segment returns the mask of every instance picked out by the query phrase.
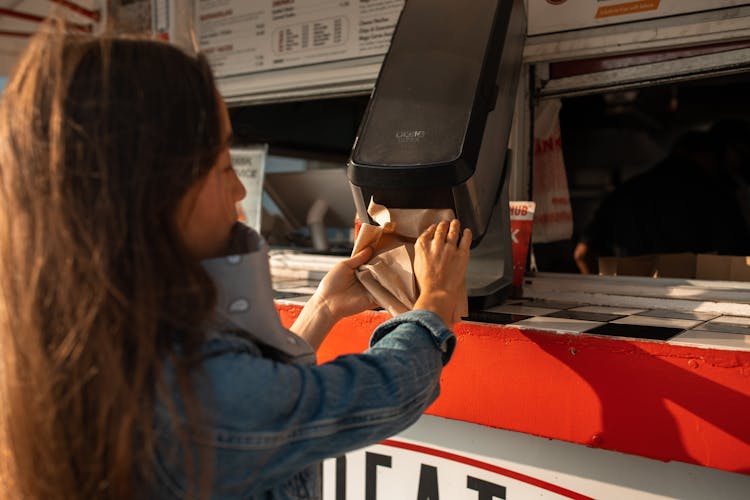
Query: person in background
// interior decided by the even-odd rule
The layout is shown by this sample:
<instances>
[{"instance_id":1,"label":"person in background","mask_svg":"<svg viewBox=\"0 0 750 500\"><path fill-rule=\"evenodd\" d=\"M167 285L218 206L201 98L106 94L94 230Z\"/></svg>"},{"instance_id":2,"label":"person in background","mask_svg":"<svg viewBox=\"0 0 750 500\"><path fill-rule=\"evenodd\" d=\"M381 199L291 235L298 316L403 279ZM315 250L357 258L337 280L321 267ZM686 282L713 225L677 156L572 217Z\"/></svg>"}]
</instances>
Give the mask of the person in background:
<instances>
[{"instance_id":1,"label":"person in background","mask_svg":"<svg viewBox=\"0 0 750 500\"><path fill-rule=\"evenodd\" d=\"M440 371L451 357L456 342L448 324L464 282L471 235L455 221L430 227L416 243L415 271L421 294L413 310L383 323L374 331L369 350L315 366L315 351L336 321L374 306L354 276L354 269L370 258L370 248L332 267L289 331L282 328L273 305L265 244L256 232L238 224L235 205L245 194L230 161L231 124L204 56L192 57L163 42L70 34L53 23L31 40L8 84L0 106L0 396L0 497L9 499L176 498L320 498L320 461L379 441L410 426L438 395Z\"/></svg>"},{"instance_id":2,"label":"person in background","mask_svg":"<svg viewBox=\"0 0 750 500\"><path fill-rule=\"evenodd\" d=\"M715 133L690 131L679 138L666 158L651 169L628 180L604 198L575 248L574 259L582 274L597 273L597 258L603 256L625 257L661 253L677 253L684 252L707 253L713 252L726 255L744 255L750 253L750 227L743 221L737 200L728 184L728 176L722 160L724 146Z\"/></svg>"},{"instance_id":3,"label":"person in background","mask_svg":"<svg viewBox=\"0 0 750 500\"><path fill-rule=\"evenodd\" d=\"M719 152L719 161L725 176L727 190L734 195L746 227L750 229L750 121L738 119L723 119L714 124L711 131L717 143L722 146ZM750 254L749 249L740 255Z\"/></svg>"}]
</instances>

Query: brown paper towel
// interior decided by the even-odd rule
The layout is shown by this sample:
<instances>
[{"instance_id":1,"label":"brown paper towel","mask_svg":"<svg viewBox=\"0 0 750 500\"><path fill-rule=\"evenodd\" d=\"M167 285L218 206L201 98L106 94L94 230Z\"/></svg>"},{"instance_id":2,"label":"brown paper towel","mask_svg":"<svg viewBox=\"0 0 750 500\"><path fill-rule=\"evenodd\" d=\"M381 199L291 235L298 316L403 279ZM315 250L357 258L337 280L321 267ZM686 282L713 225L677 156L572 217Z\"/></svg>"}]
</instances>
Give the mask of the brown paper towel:
<instances>
[{"instance_id":1,"label":"brown paper towel","mask_svg":"<svg viewBox=\"0 0 750 500\"><path fill-rule=\"evenodd\" d=\"M352 254L356 253L369 246L374 247L374 254L368 263L357 269L356 276L377 304L389 311L394 316L411 310L418 297L418 289L413 269L414 255L414 244L419 235L432 224L445 220L451 220L456 217L451 209L389 209L371 200L368 210L369 214L380 226L362 224ZM464 298L453 313L453 323L468 314L466 294L464 289Z\"/></svg>"}]
</instances>

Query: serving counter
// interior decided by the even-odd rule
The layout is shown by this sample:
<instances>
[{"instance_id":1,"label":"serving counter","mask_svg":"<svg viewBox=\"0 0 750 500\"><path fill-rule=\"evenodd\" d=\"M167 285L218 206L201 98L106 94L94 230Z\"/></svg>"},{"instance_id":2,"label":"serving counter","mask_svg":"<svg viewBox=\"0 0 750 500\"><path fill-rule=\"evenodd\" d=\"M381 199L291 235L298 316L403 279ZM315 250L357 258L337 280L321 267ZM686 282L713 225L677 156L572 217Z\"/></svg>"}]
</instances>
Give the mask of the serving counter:
<instances>
[{"instance_id":1,"label":"serving counter","mask_svg":"<svg viewBox=\"0 0 750 500\"><path fill-rule=\"evenodd\" d=\"M454 327L459 341L453 358L441 377L442 394L415 426L393 439L326 464L326 498L541 498L749 498L750 479L750 284L683 280L542 275L527 277L522 296L498 307L475 313ZM272 257L280 314L286 326L292 323L326 265L307 261L302 267L319 269L295 270L284 255ZM371 331L389 315L372 310L337 323L319 351L319 362L366 349Z\"/></svg>"}]
</instances>

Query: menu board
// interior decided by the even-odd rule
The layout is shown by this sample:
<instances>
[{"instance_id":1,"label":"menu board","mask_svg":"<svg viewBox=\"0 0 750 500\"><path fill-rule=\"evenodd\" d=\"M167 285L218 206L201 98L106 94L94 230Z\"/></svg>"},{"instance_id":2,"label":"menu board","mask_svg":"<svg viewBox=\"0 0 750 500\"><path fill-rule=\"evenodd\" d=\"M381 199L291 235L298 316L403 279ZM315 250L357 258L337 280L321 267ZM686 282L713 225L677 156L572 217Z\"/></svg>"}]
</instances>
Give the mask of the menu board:
<instances>
[{"instance_id":1,"label":"menu board","mask_svg":"<svg viewBox=\"0 0 750 500\"><path fill-rule=\"evenodd\" d=\"M196 4L196 31L201 50L208 58L217 77L233 76L285 68L384 54L387 50L405 0L199 0Z\"/></svg>"}]
</instances>

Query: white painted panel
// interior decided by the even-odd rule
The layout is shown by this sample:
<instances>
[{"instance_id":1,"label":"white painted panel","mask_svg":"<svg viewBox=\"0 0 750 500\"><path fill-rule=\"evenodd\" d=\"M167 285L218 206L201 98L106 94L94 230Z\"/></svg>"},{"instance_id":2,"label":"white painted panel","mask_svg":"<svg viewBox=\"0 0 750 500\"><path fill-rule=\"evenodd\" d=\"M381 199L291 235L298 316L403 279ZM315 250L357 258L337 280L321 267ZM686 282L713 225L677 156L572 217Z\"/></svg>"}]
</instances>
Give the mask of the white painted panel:
<instances>
[{"instance_id":1,"label":"white painted panel","mask_svg":"<svg viewBox=\"0 0 750 500\"><path fill-rule=\"evenodd\" d=\"M651 19L749 4L748 0L528 0L528 31L530 35L571 30Z\"/></svg>"},{"instance_id":2,"label":"white painted panel","mask_svg":"<svg viewBox=\"0 0 750 500\"><path fill-rule=\"evenodd\" d=\"M603 450L431 416L423 416L417 423L392 440L394 445L377 445L346 454L346 472L331 459L324 463L324 500L338 500L337 485L348 499L396 499L435 498L433 481L436 477L439 498L464 500L484 498L468 485L471 477L505 489L505 495L496 497L518 500L559 498L636 499L648 500L720 498L724 500L746 499L750 486L750 476L676 462L662 462L631 455ZM417 496L421 483L423 494L433 489L431 498ZM370 456L369 489L368 484L367 452Z\"/></svg>"},{"instance_id":3,"label":"white painted panel","mask_svg":"<svg viewBox=\"0 0 750 500\"><path fill-rule=\"evenodd\" d=\"M632 53L745 40L750 37L750 5L737 8L718 10L639 22L544 35L528 37L523 59L528 62L549 62Z\"/></svg>"},{"instance_id":4,"label":"white painted panel","mask_svg":"<svg viewBox=\"0 0 750 500\"><path fill-rule=\"evenodd\" d=\"M54 15L62 17L72 22L91 27L95 32L99 25L89 18L82 15L73 10L61 6L48 0L4 0L0 2L0 7L22 13L43 17ZM0 76L9 75L19 56L28 43L28 38L21 38L10 36L0 35ZM0 31L28 33L35 33L39 27L40 23L6 15L2 15L0 19ZM75 3L84 8L93 11L102 10L106 0L76 0Z\"/></svg>"}]
</instances>

